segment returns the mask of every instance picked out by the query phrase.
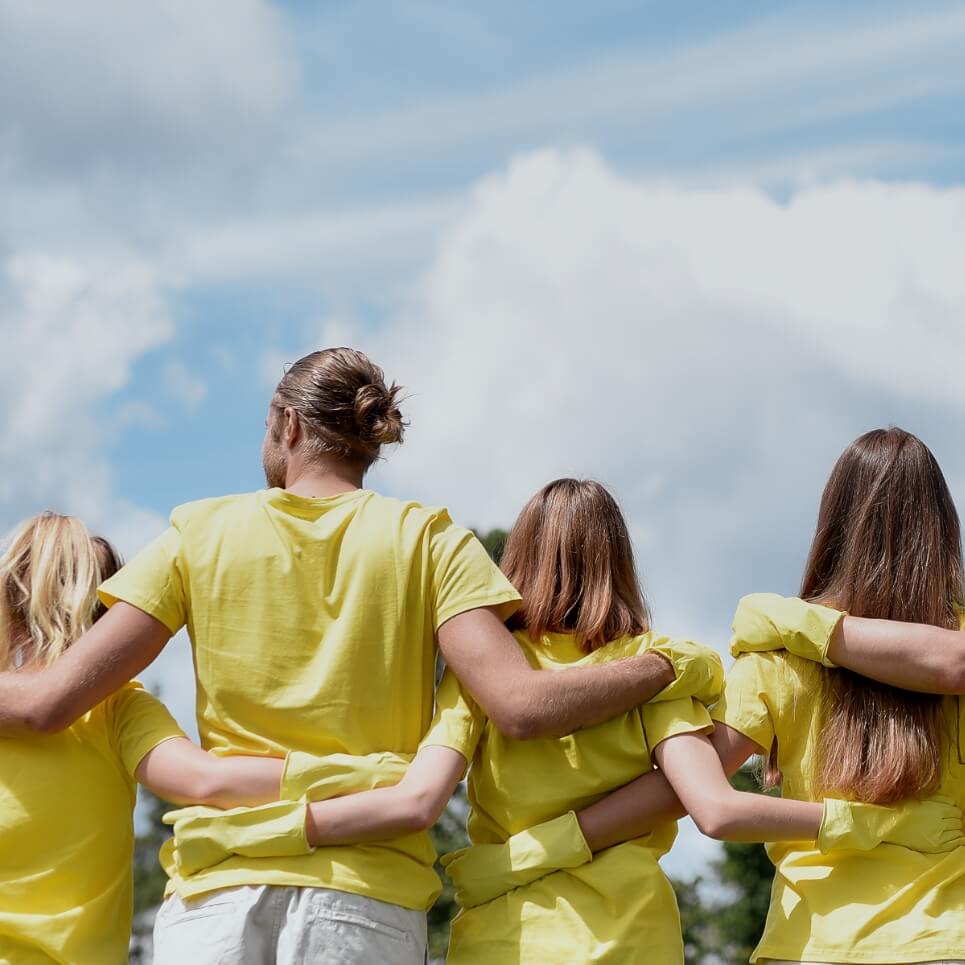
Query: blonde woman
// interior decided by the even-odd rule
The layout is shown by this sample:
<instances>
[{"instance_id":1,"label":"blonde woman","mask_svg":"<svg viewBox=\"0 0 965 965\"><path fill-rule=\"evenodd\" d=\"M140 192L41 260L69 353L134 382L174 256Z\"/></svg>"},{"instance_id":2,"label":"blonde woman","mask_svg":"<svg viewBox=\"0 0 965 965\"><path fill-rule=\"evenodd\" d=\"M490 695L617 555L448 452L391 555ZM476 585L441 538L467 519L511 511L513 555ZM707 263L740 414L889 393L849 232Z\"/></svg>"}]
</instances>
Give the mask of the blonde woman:
<instances>
[{"instance_id":1,"label":"blonde woman","mask_svg":"<svg viewBox=\"0 0 965 965\"><path fill-rule=\"evenodd\" d=\"M119 965L127 961L132 911L133 812L137 779L168 800L221 806L252 805L277 799L283 760L213 757L189 742L161 702L132 682L85 714L69 728L55 735L24 734L3 739L0 771L0 962L21 965ZM0 667L28 675L55 663L103 611L96 594L96 586L119 569L119 557L107 541L90 536L79 519L47 513L24 522L12 536L0 560Z\"/></svg>"}]
</instances>

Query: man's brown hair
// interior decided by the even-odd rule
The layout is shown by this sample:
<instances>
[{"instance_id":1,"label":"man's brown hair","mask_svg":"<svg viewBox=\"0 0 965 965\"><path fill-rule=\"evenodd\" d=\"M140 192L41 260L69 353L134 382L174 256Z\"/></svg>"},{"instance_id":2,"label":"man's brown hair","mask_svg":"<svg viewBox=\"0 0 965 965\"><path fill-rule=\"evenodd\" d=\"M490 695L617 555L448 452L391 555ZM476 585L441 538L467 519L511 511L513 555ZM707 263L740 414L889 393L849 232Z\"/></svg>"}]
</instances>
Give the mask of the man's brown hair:
<instances>
[{"instance_id":1,"label":"man's brown hair","mask_svg":"<svg viewBox=\"0 0 965 965\"><path fill-rule=\"evenodd\" d=\"M402 442L405 425L399 406L400 387L394 383L386 385L383 370L361 352L347 347L340 347L317 351L300 359L291 366L278 384L271 405L277 409L290 408L296 412L305 432L305 445L310 453L327 454L368 468L378 457L382 446Z\"/></svg>"}]
</instances>

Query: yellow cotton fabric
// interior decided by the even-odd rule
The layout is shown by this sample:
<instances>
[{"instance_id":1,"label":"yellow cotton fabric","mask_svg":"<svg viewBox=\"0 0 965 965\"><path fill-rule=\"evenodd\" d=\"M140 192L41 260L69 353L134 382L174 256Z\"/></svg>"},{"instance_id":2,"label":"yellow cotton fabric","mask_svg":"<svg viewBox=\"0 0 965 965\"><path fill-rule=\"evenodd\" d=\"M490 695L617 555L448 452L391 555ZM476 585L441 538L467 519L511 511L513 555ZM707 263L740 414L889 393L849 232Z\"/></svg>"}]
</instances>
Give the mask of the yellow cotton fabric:
<instances>
[{"instance_id":1,"label":"yellow cotton fabric","mask_svg":"<svg viewBox=\"0 0 965 965\"><path fill-rule=\"evenodd\" d=\"M459 612L498 604L506 617L518 604L518 595L470 532L453 524L445 510L433 510L361 490L313 500L276 489L188 504L173 511L170 528L101 588L104 602L125 601L161 620L173 633L186 624L192 644L197 678L197 718L202 745L216 754L284 755L288 751L325 754L415 753L432 719L436 628ZM183 899L224 887L261 884L334 888L417 909L429 907L440 889L430 838L423 832L384 842L316 849L311 855L271 858L234 857L184 880L174 874L169 852L161 851L173 888Z\"/></svg>"},{"instance_id":2,"label":"yellow cotton fabric","mask_svg":"<svg viewBox=\"0 0 965 965\"><path fill-rule=\"evenodd\" d=\"M923 854L885 843L870 851L839 851L821 855L812 842L768 844L767 849L776 871L765 931L751 961L767 959L853 963L906 963L960 957L965 946L965 847L946 854ZM822 720L821 687L823 674L836 672L782 651L740 655L729 673L723 697L712 716L747 736L767 751L776 737L785 798L817 800L813 775ZM940 792L965 807L965 734L960 697L943 698L948 737ZM734 622L735 639L741 636L740 623ZM781 630L802 632L801 627L777 627Z\"/></svg>"},{"instance_id":3,"label":"yellow cotton fabric","mask_svg":"<svg viewBox=\"0 0 965 965\"><path fill-rule=\"evenodd\" d=\"M53 962L74 965L120 965L127 962L132 915L133 812L136 792L134 771L144 756L164 740L185 736L163 705L133 682L84 715L68 729L55 735L26 735L3 739L0 760L0 964L5 965L46 965Z\"/></svg>"},{"instance_id":4,"label":"yellow cotton fabric","mask_svg":"<svg viewBox=\"0 0 965 965\"><path fill-rule=\"evenodd\" d=\"M448 965L491 965L495 962L532 963L629 963L644 960L669 965L683 962L680 920L673 891L657 860L670 849L676 835L676 823L669 823L644 836L604 851L579 868L557 871L484 904L461 911L452 923ZM567 812L581 809L652 768L652 752L656 744L674 735L704 730L712 724L702 704L688 698L646 705L561 739L515 740L502 736L449 671L439 686L437 720L429 739L446 732L449 744L475 747L468 782L471 807L468 826L473 844L501 843L514 834ZM532 666L549 670L597 663L642 651L656 635L622 639L586 655L571 635L547 634L535 641L520 631L516 636Z\"/></svg>"}]
</instances>

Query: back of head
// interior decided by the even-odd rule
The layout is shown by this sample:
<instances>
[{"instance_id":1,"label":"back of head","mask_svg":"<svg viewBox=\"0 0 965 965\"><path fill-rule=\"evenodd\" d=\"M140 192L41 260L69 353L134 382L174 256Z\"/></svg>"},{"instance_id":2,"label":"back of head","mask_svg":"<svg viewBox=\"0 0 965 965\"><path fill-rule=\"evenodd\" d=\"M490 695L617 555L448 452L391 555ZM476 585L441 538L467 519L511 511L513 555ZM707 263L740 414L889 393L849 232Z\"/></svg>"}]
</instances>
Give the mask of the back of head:
<instances>
[{"instance_id":1,"label":"back of head","mask_svg":"<svg viewBox=\"0 0 965 965\"><path fill-rule=\"evenodd\" d=\"M97 585L120 568L120 557L107 541L90 535L82 522L74 517L45 513L24 522L14 531L0 560L0 667L9 669L16 665L49 665L89 628L103 611L97 597Z\"/></svg>"},{"instance_id":2,"label":"back of head","mask_svg":"<svg viewBox=\"0 0 965 965\"><path fill-rule=\"evenodd\" d=\"M801 597L830 604L858 616L959 627L955 604L963 601L963 564L959 518L942 472L931 451L914 435L895 427L870 431L850 444L836 463L822 496L816 532L802 582ZM826 672L827 715L819 755L819 782L825 792L845 793L865 802L888 803L936 790L941 777L943 749L946 741L940 698L896 689L839 669Z\"/></svg>"},{"instance_id":3,"label":"back of head","mask_svg":"<svg viewBox=\"0 0 965 965\"><path fill-rule=\"evenodd\" d=\"M574 634L588 651L622 636L647 632L651 618L639 585L629 533L618 504L604 486L592 480L558 479L544 486L523 508L507 539L500 566L522 596L522 604L510 623L515 629L525 629L535 637L547 632Z\"/></svg>"},{"instance_id":4,"label":"back of head","mask_svg":"<svg viewBox=\"0 0 965 965\"><path fill-rule=\"evenodd\" d=\"M398 405L401 388L394 383L387 387L382 369L357 350L341 347L318 351L300 359L290 367L276 388L272 403L276 409L290 408L296 412L306 434L306 447L309 455L328 455L367 469L379 456L382 446L402 442L405 425Z\"/></svg>"}]
</instances>

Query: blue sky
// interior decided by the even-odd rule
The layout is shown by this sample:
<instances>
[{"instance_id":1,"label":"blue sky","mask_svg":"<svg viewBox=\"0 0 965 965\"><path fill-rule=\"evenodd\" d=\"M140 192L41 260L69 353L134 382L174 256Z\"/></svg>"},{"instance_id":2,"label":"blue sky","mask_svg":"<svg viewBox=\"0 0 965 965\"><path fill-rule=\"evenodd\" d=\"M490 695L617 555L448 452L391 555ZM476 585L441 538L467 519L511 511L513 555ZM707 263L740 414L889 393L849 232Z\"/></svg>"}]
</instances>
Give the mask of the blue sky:
<instances>
[{"instance_id":1,"label":"blue sky","mask_svg":"<svg viewBox=\"0 0 965 965\"><path fill-rule=\"evenodd\" d=\"M965 495L965 460L960 452L965 293L964 9L955 3L595 3L266 3L259 0L160 0L149 8L102 0L79 7L0 0L0 393L6 416L0 435L0 527L47 506L78 513L132 552L158 532L175 503L261 485L259 450L267 397L285 362L321 345L348 341L366 349L411 391L409 440L372 476L375 487L450 507L467 525L507 525L535 487L558 474L589 474L608 481L626 507L660 629L724 645L735 599L753 589L795 590L822 485L839 450L864 428L898 422L934 447L957 495ZM190 680L183 649L153 672L181 718L191 717Z\"/></svg>"}]
</instances>

